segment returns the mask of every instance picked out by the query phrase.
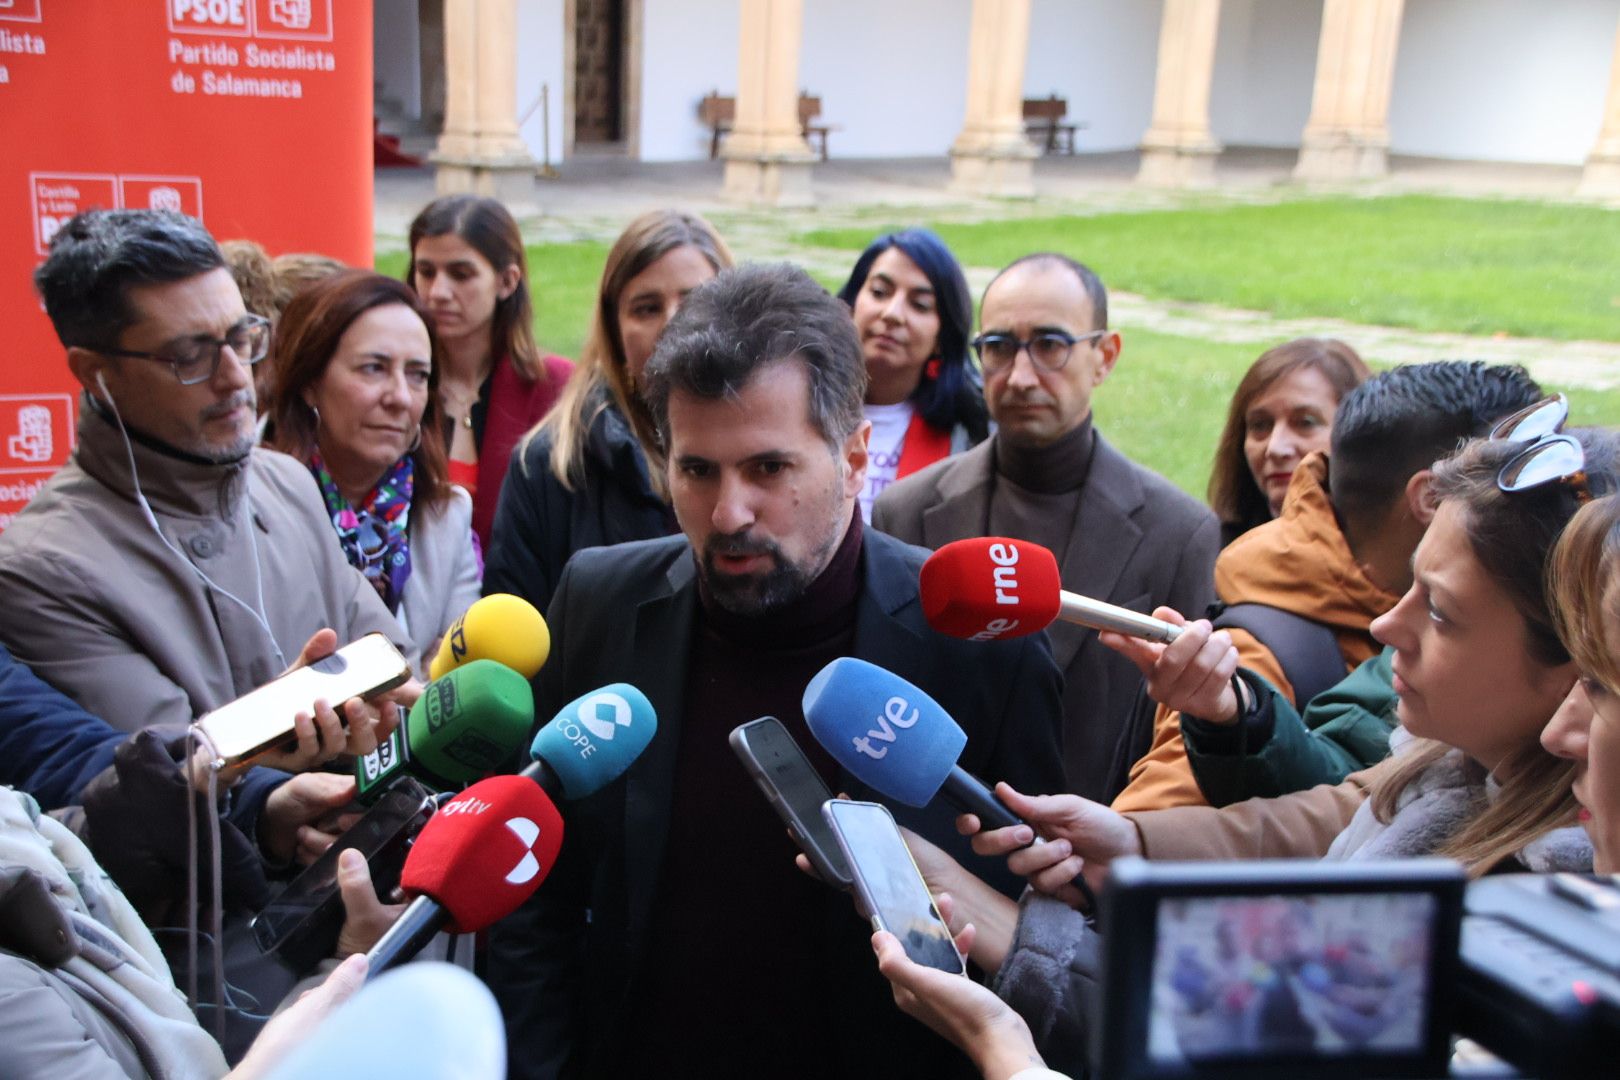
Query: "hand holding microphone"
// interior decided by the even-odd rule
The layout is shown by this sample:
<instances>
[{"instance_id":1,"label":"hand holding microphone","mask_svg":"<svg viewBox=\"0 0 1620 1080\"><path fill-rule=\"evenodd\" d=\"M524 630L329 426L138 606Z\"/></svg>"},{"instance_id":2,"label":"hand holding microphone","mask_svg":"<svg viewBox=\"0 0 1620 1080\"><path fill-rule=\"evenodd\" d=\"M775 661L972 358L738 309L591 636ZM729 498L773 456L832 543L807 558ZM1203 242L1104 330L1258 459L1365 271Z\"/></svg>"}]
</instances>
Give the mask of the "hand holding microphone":
<instances>
[{"instance_id":1,"label":"hand holding microphone","mask_svg":"<svg viewBox=\"0 0 1620 1080\"><path fill-rule=\"evenodd\" d=\"M1019 825L981 831L982 823L974 813L958 818L958 830L970 837L975 853L990 857L1006 855L1010 871L1026 879L1039 891L1065 901L1073 907L1092 906L1092 900L1075 887L1083 881L1094 892L1100 888L1108 867L1115 858L1141 854L1140 838L1132 822L1107 807L1072 794L1027 796L1001 781L995 788L996 797L1023 820ZM1038 836L1047 843L1032 843Z\"/></svg>"},{"instance_id":2,"label":"hand holding microphone","mask_svg":"<svg viewBox=\"0 0 1620 1080\"><path fill-rule=\"evenodd\" d=\"M1242 709L1233 678L1241 660L1227 630L1215 630L1207 618L1188 623L1182 614L1168 607L1155 608L1154 617L1181 627L1181 634L1170 644L1159 644L1113 632L1099 633L1099 641L1130 660L1144 676L1148 697L1176 712L1215 723L1235 723Z\"/></svg>"},{"instance_id":3,"label":"hand holding microphone","mask_svg":"<svg viewBox=\"0 0 1620 1080\"><path fill-rule=\"evenodd\" d=\"M925 618L936 631L955 637L983 641L1022 636L1045 629L1054 619L1165 643L1174 641L1181 634L1181 626L1118 606L1062 590L1055 556L1047 549L1031 542L1001 537L985 537L957 541L940 547L923 565L919 586Z\"/></svg>"}]
</instances>

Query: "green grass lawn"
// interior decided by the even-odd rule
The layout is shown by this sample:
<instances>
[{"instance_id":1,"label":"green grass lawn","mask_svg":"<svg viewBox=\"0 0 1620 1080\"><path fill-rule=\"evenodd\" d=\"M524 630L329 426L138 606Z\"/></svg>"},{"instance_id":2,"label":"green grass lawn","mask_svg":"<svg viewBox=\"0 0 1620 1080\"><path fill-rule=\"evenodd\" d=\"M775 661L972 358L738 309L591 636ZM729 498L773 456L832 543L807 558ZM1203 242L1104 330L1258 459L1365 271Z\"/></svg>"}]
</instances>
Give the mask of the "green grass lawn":
<instances>
[{"instance_id":1,"label":"green grass lawn","mask_svg":"<svg viewBox=\"0 0 1620 1080\"><path fill-rule=\"evenodd\" d=\"M1620 214L1579 207L1407 197L1377 200L1326 200L1278 205L938 227L967 265L995 266L1032 249L1055 247L1085 257L1111 285L1158 296L1203 300L1294 315L1327 314L1368 322L1457 331L1499 330L1550 337L1620 339ZM1120 363L1097 397L1098 425L1121 450L1201 499L1207 482L1209 462L1231 393L1245 369L1269 344L1223 344L1129 327ZM530 246L528 252L537 310L536 333L542 347L571 358L580 355L608 245L591 241ZM1620 424L1620 391L1572 393L1575 422ZM882 228L808 234L806 244L860 249ZM1307 266L1287 265L1275 252L1332 251ZM402 252L379 258L378 270L398 277L406 264ZM1478 314L1487 310L1501 313L1495 321Z\"/></svg>"},{"instance_id":2,"label":"green grass lawn","mask_svg":"<svg viewBox=\"0 0 1620 1080\"><path fill-rule=\"evenodd\" d=\"M1269 204L940 225L938 231L966 266L998 267L1029 251L1056 249L1088 262L1109 286L1158 298L1209 302L1290 317L1328 316L1361 323L1439 331L1575 339L1620 340L1620 213L1595 207L1412 195L1370 199L1313 199ZM807 244L859 251L883 228L810 231L799 238Z\"/></svg>"}]
</instances>

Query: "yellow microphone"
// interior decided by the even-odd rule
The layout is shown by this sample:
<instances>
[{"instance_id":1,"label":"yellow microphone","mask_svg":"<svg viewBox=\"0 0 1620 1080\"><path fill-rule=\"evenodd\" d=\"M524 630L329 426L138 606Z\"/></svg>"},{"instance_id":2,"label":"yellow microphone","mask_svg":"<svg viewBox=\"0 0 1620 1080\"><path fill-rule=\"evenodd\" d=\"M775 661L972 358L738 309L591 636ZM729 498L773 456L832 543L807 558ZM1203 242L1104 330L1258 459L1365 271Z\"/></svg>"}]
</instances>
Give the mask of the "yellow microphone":
<instances>
[{"instance_id":1,"label":"yellow microphone","mask_svg":"<svg viewBox=\"0 0 1620 1080\"><path fill-rule=\"evenodd\" d=\"M486 596L473 603L446 633L429 670L430 678L435 680L472 660L490 659L509 667L531 680L547 660L550 648L550 634L544 619L534 606L522 598L511 594L498 593Z\"/></svg>"}]
</instances>

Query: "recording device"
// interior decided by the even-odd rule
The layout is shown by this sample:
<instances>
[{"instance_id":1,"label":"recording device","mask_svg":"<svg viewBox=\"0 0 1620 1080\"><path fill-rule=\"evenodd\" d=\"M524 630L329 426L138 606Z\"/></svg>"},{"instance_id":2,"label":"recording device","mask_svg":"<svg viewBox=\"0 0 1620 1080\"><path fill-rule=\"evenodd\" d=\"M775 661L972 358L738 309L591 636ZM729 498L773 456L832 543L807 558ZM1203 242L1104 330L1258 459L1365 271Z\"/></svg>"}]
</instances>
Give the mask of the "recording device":
<instances>
[{"instance_id":1,"label":"recording device","mask_svg":"<svg viewBox=\"0 0 1620 1080\"><path fill-rule=\"evenodd\" d=\"M1127 1080L1166 1080L1170 1078L1427 1077L1447 1075L1465 875L1457 863L1439 859L1355 862L1272 861L1156 863L1132 857L1115 860L1103 896L1103 974L1090 1005L1092 1062L1097 1075Z\"/></svg>"},{"instance_id":2,"label":"recording device","mask_svg":"<svg viewBox=\"0 0 1620 1080\"><path fill-rule=\"evenodd\" d=\"M532 679L548 659L550 647L550 634L544 619L532 604L512 594L498 593L486 596L473 603L445 634L438 651L430 665L429 677L436 680L455 668L476 659L494 660L514 670L527 679Z\"/></svg>"},{"instance_id":3,"label":"recording device","mask_svg":"<svg viewBox=\"0 0 1620 1080\"><path fill-rule=\"evenodd\" d=\"M829 798L821 810L852 873L858 911L871 921L874 930L885 930L895 935L912 962L959 975L966 975L965 963L890 812L880 804Z\"/></svg>"},{"instance_id":4,"label":"recording device","mask_svg":"<svg viewBox=\"0 0 1620 1080\"><path fill-rule=\"evenodd\" d=\"M462 934L482 931L513 912L534 893L553 866L563 840L563 821L553 802L534 780L521 776L496 776L478 782L445 803L423 828L405 860L399 885L414 898L401 916L370 950L368 981L418 953L441 928Z\"/></svg>"},{"instance_id":5,"label":"recording device","mask_svg":"<svg viewBox=\"0 0 1620 1080\"><path fill-rule=\"evenodd\" d=\"M382 633L370 633L317 661L295 669L198 719L192 727L217 759L228 765L244 764L293 739L295 714L312 713L316 700L323 700L338 710L339 720L348 723L340 705L352 698L371 698L400 686L410 678L409 663Z\"/></svg>"},{"instance_id":6,"label":"recording device","mask_svg":"<svg viewBox=\"0 0 1620 1080\"><path fill-rule=\"evenodd\" d=\"M776 717L764 717L735 727L728 738L732 749L824 882L846 890L853 884L850 869L822 807L833 796L785 726Z\"/></svg>"},{"instance_id":7,"label":"recording device","mask_svg":"<svg viewBox=\"0 0 1620 1080\"><path fill-rule=\"evenodd\" d=\"M1000 537L964 539L943 546L925 561L919 580L924 615L932 629L949 636L979 641L1022 636L1042 630L1055 619L1164 643L1175 641L1183 628L1122 607L1062 590L1056 559L1048 549L1026 541Z\"/></svg>"},{"instance_id":8,"label":"recording device","mask_svg":"<svg viewBox=\"0 0 1620 1080\"><path fill-rule=\"evenodd\" d=\"M376 893L385 898L394 890L411 843L434 811L434 796L409 778L404 778L283 889L250 923L256 943L262 952L277 952L291 969L306 972L333 954L345 915L337 880L339 855L345 850L356 848L367 859Z\"/></svg>"},{"instance_id":9,"label":"recording device","mask_svg":"<svg viewBox=\"0 0 1620 1080\"><path fill-rule=\"evenodd\" d=\"M469 1077L505 1076L507 1057L504 1024L492 994L479 978L460 968L443 962L422 962L369 983L331 1014L268 1072L268 1080L301 1080L316 1076L364 1077L369 1076L411 1077L415 1080L462 1080Z\"/></svg>"},{"instance_id":10,"label":"recording device","mask_svg":"<svg viewBox=\"0 0 1620 1080\"><path fill-rule=\"evenodd\" d=\"M838 762L864 784L904 805L921 808L941 797L961 812L975 814L985 829L996 829L1024 823L981 781L956 764L966 742L966 733L928 694L901 677L859 658L841 657L827 664L808 684L803 697L803 711L812 734ZM1078 876L1073 881L1091 907L1093 899L1084 879Z\"/></svg>"},{"instance_id":11,"label":"recording device","mask_svg":"<svg viewBox=\"0 0 1620 1080\"><path fill-rule=\"evenodd\" d=\"M405 719L375 751L356 760L358 800L368 805L378 800L401 776L410 776L436 791L454 790L511 764L534 727L533 693L525 677L495 660L475 659L430 682Z\"/></svg>"},{"instance_id":12,"label":"recording device","mask_svg":"<svg viewBox=\"0 0 1620 1080\"><path fill-rule=\"evenodd\" d=\"M516 776L493 777L477 782L446 804L422 832L406 861L400 885L418 896L371 950L368 979L415 956L443 926L465 933L483 929L516 910L535 891L560 848L562 820L552 800L577 800L595 793L623 774L656 734L656 714L643 693L626 683L608 684L570 703L536 734L531 746L532 763ZM486 864L512 854L505 835L489 823L491 809L515 807L522 811L506 823L532 849L533 863L521 859L511 875L501 879ZM433 824L447 815L466 818L474 824L437 828L426 854L421 850Z\"/></svg>"},{"instance_id":13,"label":"recording device","mask_svg":"<svg viewBox=\"0 0 1620 1080\"><path fill-rule=\"evenodd\" d=\"M1620 877L1596 878L1573 874L1489 875L1468 886L1461 937L1458 1030L1532 1076L1614 1076L1620 1056Z\"/></svg>"}]
</instances>

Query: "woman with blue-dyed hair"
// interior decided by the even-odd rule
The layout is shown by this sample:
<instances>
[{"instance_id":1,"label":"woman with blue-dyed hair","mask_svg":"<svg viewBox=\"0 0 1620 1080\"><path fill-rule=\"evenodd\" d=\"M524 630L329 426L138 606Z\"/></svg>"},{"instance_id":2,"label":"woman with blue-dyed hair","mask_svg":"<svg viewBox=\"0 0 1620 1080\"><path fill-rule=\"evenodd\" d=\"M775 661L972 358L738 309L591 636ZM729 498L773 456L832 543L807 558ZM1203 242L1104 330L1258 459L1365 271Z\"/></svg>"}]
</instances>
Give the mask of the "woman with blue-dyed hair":
<instances>
[{"instance_id":1,"label":"woman with blue-dyed hair","mask_svg":"<svg viewBox=\"0 0 1620 1080\"><path fill-rule=\"evenodd\" d=\"M872 503L889 483L986 439L990 428L979 373L970 358L969 343L972 321L972 301L962 268L937 234L921 228L881 235L861 254L839 296L851 307L870 379L865 412L872 425L866 485L859 498L863 517L870 521Z\"/></svg>"}]
</instances>

